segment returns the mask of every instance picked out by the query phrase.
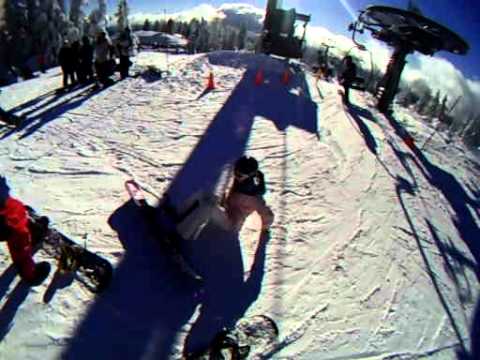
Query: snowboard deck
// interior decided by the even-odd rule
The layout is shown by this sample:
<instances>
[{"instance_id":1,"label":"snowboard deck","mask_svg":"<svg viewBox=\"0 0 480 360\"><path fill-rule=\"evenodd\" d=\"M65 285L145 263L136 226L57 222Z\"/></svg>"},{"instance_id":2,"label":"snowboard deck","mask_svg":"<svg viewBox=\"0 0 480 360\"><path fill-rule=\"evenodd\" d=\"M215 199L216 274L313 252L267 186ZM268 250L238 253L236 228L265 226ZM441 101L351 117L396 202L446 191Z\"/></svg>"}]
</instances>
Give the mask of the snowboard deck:
<instances>
[{"instance_id":1,"label":"snowboard deck","mask_svg":"<svg viewBox=\"0 0 480 360\"><path fill-rule=\"evenodd\" d=\"M27 207L30 220L30 225L34 247L43 249L49 255L57 260L57 269L64 272L75 272L75 279L79 280L87 289L94 293L98 293L106 289L111 281L113 273L113 268L109 261L98 255L88 250L57 230L49 226L49 221L48 217L39 215L33 208Z\"/></svg>"},{"instance_id":2,"label":"snowboard deck","mask_svg":"<svg viewBox=\"0 0 480 360\"><path fill-rule=\"evenodd\" d=\"M256 315L240 319L232 329L225 329L217 334L210 344L208 348L198 352L184 356L183 360L241 360L253 358L261 358L262 354L267 353L276 344L279 334L279 330L274 320L270 317L266 315Z\"/></svg>"},{"instance_id":3,"label":"snowboard deck","mask_svg":"<svg viewBox=\"0 0 480 360\"><path fill-rule=\"evenodd\" d=\"M184 274L196 282L201 283L203 282L203 277L197 273L183 255L181 251L179 242L184 239L177 233L173 234L162 227L160 223L154 218L158 215L153 207L149 205L139 185L133 180L127 180L125 183L125 187L130 197L142 214L142 216L145 220L150 233L165 249L169 258L173 261L178 269ZM168 213L164 211L166 217Z\"/></svg>"},{"instance_id":4,"label":"snowboard deck","mask_svg":"<svg viewBox=\"0 0 480 360\"><path fill-rule=\"evenodd\" d=\"M5 115L6 114L2 114L1 116L0 114L0 121L3 123L7 126L17 128L15 127L19 127L22 125L24 118L24 117L11 114Z\"/></svg>"}]
</instances>

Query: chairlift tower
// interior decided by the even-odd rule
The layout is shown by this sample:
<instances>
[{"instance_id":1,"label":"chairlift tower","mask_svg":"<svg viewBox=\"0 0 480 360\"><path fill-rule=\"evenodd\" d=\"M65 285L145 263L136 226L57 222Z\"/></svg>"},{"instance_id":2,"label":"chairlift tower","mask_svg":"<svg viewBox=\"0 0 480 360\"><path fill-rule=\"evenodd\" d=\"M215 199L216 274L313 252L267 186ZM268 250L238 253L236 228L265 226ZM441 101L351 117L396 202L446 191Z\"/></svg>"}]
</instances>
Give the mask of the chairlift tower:
<instances>
[{"instance_id":1,"label":"chairlift tower","mask_svg":"<svg viewBox=\"0 0 480 360\"><path fill-rule=\"evenodd\" d=\"M418 50L422 54L433 56L438 51L448 51L455 54L464 55L469 51L469 45L461 37L449 29L438 23L415 12L386 6L370 6L361 11L356 21L350 25L349 30L353 32L352 39L356 44L355 37L356 33L363 33L364 29L369 30L374 38L386 43L394 49L384 76L377 87L376 96L378 100L377 107L382 113L390 113L391 105L397 92L402 72L406 63L406 56Z\"/></svg>"},{"instance_id":2,"label":"chairlift tower","mask_svg":"<svg viewBox=\"0 0 480 360\"><path fill-rule=\"evenodd\" d=\"M306 27L311 18L311 15L296 13L295 9L285 10L281 9L281 0L268 0L261 38L261 52L268 54L272 54L288 58L301 58L303 55L303 48L305 40L306 31ZM301 37L295 36L295 28L299 22L303 23L303 33Z\"/></svg>"}]
</instances>

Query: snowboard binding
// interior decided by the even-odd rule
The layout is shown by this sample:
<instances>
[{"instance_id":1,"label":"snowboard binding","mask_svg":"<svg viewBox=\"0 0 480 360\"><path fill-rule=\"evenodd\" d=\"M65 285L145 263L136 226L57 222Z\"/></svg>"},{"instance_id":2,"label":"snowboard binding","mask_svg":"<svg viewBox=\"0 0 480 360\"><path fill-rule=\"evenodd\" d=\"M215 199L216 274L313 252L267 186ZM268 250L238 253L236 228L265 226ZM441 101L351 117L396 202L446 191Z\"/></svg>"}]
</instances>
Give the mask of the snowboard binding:
<instances>
[{"instance_id":1,"label":"snowboard binding","mask_svg":"<svg viewBox=\"0 0 480 360\"><path fill-rule=\"evenodd\" d=\"M38 215L32 207L27 207L30 219L29 227L31 232L35 251L42 248L50 255L57 260L57 266L59 271L65 273L75 273L75 278L84 284L92 293L98 293L104 290L109 284L113 275L113 269L110 263L105 259L73 241L66 236L50 226L50 222L48 217Z\"/></svg>"},{"instance_id":2,"label":"snowboard binding","mask_svg":"<svg viewBox=\"0 0 480 360\"><path fill-rule=\"evenodd\" d=\"M245 360L250 357L255 358L267 351L277 341L279 334L279 330L274 320L266 315L257 315L240 319L234 327L230 329L225 328L217 334L210 344L207 349L193 353L184 356L184 360Z\"/></svg>"}]
</instances>

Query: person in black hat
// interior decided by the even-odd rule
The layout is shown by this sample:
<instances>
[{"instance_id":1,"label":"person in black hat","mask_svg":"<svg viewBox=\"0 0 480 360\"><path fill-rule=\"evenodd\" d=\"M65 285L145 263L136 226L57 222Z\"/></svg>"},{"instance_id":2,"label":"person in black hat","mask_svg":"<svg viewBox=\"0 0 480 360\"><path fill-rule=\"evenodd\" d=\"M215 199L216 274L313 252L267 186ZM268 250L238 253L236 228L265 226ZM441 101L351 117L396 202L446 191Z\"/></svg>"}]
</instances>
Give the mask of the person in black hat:
<instances>
[{"instance_id":1,"label":"person in black hat","mask_svg":"<svg viewBox=\"0 0 480 360\"><path fill-rule=\"evenodd\" d=\"M266 191L264 175L259 169L258 162L254 157L243 156L236 161L234 168L234 179L233 184L225 202L227 214L235 229L239 230L248 216L254 211L258 212L262 220L262 230L267 232L274 220L274 215L271 209L267 205L263 197Z\"/></svg>"},{"instance_id":2,"label":"person in black hat","mask_svg":"<svg viewBox=\"0 0 480 360\"><path fill-rule=\"evenodd\" d=\"M353 60L352 56L346 56L343 61L344 65L344 70L340 76L340 83L344 89L344 97L343 99L346 105L350 104L349 93L352 84L356 78L357 74L357 67Z\"/></svg>"}]
</instances>

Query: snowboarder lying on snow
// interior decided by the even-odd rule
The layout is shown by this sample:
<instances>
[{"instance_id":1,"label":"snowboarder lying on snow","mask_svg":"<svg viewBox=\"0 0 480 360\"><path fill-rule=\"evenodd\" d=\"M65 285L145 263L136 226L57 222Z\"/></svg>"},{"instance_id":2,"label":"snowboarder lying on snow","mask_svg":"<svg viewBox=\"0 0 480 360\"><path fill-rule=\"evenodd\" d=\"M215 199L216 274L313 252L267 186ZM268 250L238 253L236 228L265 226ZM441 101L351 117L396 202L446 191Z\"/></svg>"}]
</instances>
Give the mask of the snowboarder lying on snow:
<instances>
[{"instance_id":1,"label":"snowboarder lying on snow","mask_svg":"<svg viewBox=\"0 0 480 360\"><path fill-rule=\"evenodd\" d=\"M181 208L186 209L194 209L180 221L176 225L177 231L186 239L195 239L206 225L210 221L224 230L229 231L239 231L247 217L253 212L258 212L262 220L262 231L267 231L273 222L274 214L266 204L263 196L266 190L265 186L264 175L258 168L258 161L252 157L243 156L236 161L234 168L234 180L229 192L222 201L215 195L200 191L192 195ZM184 209L181 213L185 213ZM194 207L191 206L196 203Z\"/></svg>"},{"instance_id":2,"label":"snowboarder lying on snow","mask_svg":"<svg viewBox=\"0 0 480 360\"><path fill-rule=\"evenodd\" d=\"M12 259L22 279L32 286L40 285L49 274L50 266L47 262L34 263L32 251L32 239L28 224L29 222L26 208L19 200L12 198L9 194L9 188L4 178L0 176L0 241L6 241Z\"/></svg>"},{"instance_id":3,"label":"snowboarder lying on snow","mask_svg":"<svg viewBox=\"0 0 480 360\"><path fill-rule=\"evenodd\" d=\"M262 230L264 231L269 229L274 219L274 215L271 209L267 206L263 196L266 191L265 183L263 174L258 168L258 163L256 159L252 157L243 156L236 161L234 168L234 179L232 187L225 201L225 207L233 228L239 231L246 218L254 211L258 212L262 220Z\"/></svg>"},{"instance_id":4,"label":"snowboarder lying on snow","mask_svg":"<svg viewBox=\"0 0 480 360\"><path fill-rule=\"evenodd\" d=\"M265 186L264 175L258 168L258 161L252 157L243 156L236 161L234 168L234 180L230 190L223 200L213 194L203 191L199 191L190 196L176 211L171 205L168 211L171 214L176 212L183 215L178 217L175 222L175 228L179 235L184 239L194 239L198 237L204 227L210 222L222 229L226 231L239 231L247 217L253 212L258 212L262 220L262 231L267 231L270 227L274 219L274 215L271 209L267 206L263 197L266 190Z\"/></svg>"}]
</instances>

